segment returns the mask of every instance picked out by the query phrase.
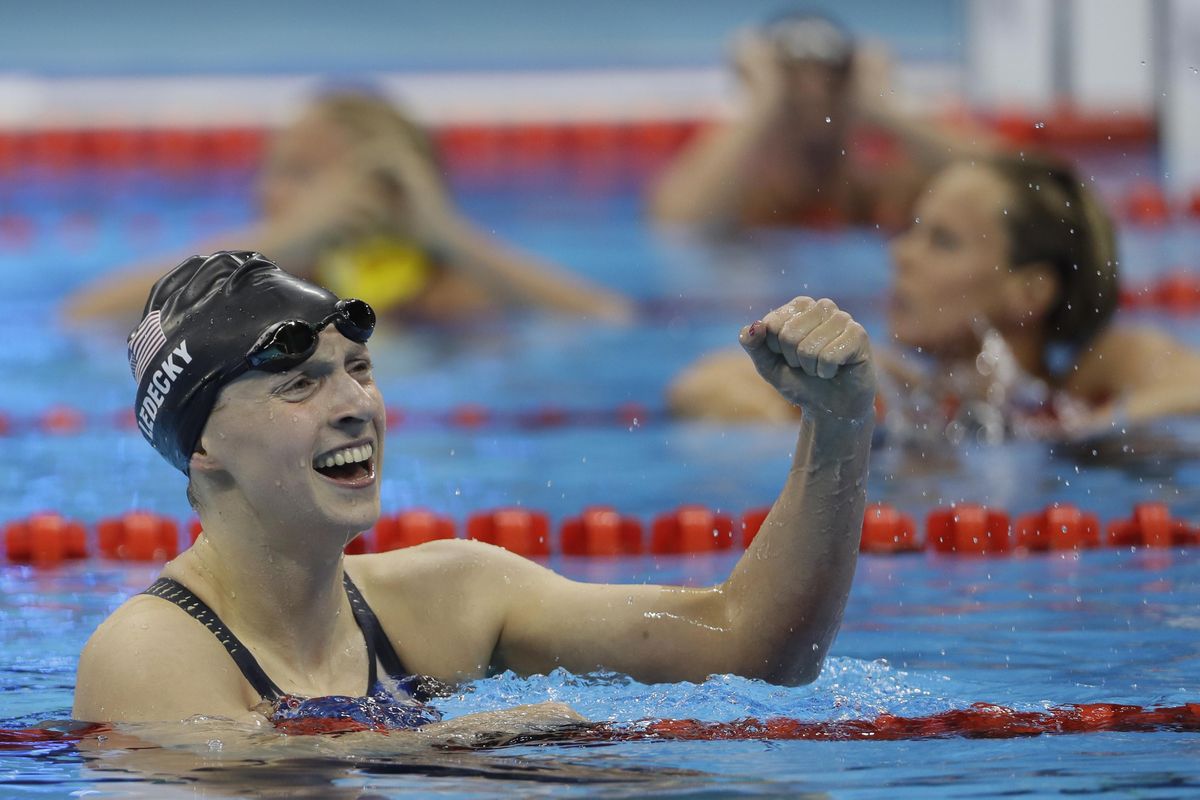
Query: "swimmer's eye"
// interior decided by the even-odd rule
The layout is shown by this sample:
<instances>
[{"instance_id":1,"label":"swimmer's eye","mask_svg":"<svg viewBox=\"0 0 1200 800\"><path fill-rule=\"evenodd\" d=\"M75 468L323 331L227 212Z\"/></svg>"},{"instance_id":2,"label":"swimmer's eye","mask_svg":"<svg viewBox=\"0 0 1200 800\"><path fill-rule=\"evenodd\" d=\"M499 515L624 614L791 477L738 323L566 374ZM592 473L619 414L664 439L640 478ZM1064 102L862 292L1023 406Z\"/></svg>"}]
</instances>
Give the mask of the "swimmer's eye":
<instances>
[{"instance_id":1,"label":"swimmer's eye","mask_svg":"<svg viewBox=\"0 0 1200 800\"><path fill-rule=\"evenodd\" d=\"M347 369L350 374L358 378L370 379L372 375L372 362L368 359L363 358L353 360L348 364Z\"/></svg>"},{"instance_id":2,"label":"swimmer's eye","mask_svg":"<svg viewBox=\"0 0 1200 800\"><path fill-rule=\"evenodd\" d=\"M313 376L302 372L293 376L279 385L272 391L273 395L288 399L295 399L304 397L317 385L317 379Z\"/></svg>"}]
</instances>

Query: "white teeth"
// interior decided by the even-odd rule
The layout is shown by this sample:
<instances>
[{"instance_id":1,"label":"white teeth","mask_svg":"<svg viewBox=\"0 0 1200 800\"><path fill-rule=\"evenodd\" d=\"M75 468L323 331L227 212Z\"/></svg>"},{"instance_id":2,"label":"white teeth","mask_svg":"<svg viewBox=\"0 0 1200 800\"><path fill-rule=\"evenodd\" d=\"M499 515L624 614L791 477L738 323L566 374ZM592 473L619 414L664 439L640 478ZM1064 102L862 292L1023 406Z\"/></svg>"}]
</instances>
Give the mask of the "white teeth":
<instances>
[{"instance_id":1,"label":"white teeth","mask_svg":"<svg viewBox=\"0 0 1200 800\"><path fill-rule=\"evenodd\" d=\"M362 446L345 448L323 458L315 465L319 468L326 468L367 461L373 456L374 448L370 443Z\"/></svg>"}]
</instances>

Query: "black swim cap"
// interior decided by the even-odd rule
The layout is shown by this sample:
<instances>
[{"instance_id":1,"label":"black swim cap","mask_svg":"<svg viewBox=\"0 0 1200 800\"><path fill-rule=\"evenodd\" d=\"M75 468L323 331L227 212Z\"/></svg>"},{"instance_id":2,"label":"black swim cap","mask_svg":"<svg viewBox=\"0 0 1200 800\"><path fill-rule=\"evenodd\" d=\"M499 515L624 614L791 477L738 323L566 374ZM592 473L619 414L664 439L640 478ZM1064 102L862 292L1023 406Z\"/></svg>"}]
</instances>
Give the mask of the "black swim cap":
<instances>
[{"instance_id":1,"label":"black swim cap","mask_svg":"<svg viewBox=\"0 0 1200 800\"><path fill-rule=\"evenodd\" d=\"M129 362L138 385L134 409L138 427L149 442L171 464L188 475L189 461L221 388L245 368L246 355L266 328L285 319L299 319L316 325L333 313L338 297L324 289L293 276L256 252L219 252L207 257L191 256L155 283L143 312L143 320L128 338Z\"/></svg>"}]
</instances>

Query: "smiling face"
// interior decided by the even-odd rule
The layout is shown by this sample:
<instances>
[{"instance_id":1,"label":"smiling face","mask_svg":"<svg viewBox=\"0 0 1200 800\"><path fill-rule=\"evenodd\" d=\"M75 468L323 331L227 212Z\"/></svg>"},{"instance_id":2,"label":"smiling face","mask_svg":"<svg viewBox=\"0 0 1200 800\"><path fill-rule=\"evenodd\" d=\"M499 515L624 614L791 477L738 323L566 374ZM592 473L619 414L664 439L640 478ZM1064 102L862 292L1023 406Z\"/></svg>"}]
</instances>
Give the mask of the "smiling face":
<instances>
[{"instance_id":1,"label":"smiling face","mask_svg":"<svg viewBox=\"0 0 1200 800\"><path fill-rule=\"evenodd\" d=\"M349 341L331 326L322 331L316 352L300 366L279 374L252 370L224 387L202 435L199 452L192 459L192 475L205 474L213 489L204 503L218 506L222 501L239 502L265 525L301 526L306 530L337 529L348 538L371 527L380 516L379 467L385 430L385 412L382 397L372 377L371 362L365 345Z\"/></svg>"},{"instance_id":2,"label":"smiling face","mask_svg":"<svg viewBox=\"0 0 1200 800\"><path fill-rule=\"evenodd\" d=\"M994 327L1003 331L1029 317L1020 288L1028 279L1012 270L1008 233L1004 225L1004 209L1009 194L1002 179L986 167L959 164L947 168L935 178L916 206L914 224L892 242L893 280L889 320L894 337L898 342L937 354L969 353L977 344L977 333L981 328Z\"/></svg>"}]
</instances>

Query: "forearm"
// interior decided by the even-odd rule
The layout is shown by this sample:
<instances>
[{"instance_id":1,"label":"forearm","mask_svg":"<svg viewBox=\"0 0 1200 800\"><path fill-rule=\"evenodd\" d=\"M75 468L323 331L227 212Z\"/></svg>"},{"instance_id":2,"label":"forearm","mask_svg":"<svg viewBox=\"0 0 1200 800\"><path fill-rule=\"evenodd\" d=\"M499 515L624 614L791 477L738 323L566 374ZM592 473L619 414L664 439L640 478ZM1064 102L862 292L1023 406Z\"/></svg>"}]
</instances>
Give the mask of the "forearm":
<instances>
[{"instance_id":1,"label":"forearm","mask_svg":"<svg viewBox=\"0 0 1200 800\"><path fill-rule=\"evenodd\" d=\"M1163 417L1177 415L1187 415L1200 413L1200 374L1196 375L1183 376L1176 382L1145 387L1131 392L1121 401L1116 404L1113 415L1115 420L1133 423L1144 422Z\"/></svg>"},{"instance_id":2,"label":"forearm","mask_svg":"<svg viewBox=\"0 0 1200 800\"><path fill-rule=\"evenodd\" d=\"M754 179L751 168L751 159L767 139L779 113L777 109L768 103L757 103L741 118L704 133L679 156L657 183L651 199L652 212L655 218L663 222L720 226L735 222L746 193Z\"/></svg>"},{"instance_id":3,"label":"forearm","mask_svg":"<svg viewBox=\"0 0 1200 800\"><path fill-rule=\"evenodd\" d=\"M865 502L865 487L873 421L869 418L857 423L816 419L810 414L802 423L792 467L784 487L751 547L738 563L724 587L731 630L735 633L744 663L738 672L784 683L801 683L814 678L839 626L854 572Z\"/></svg>"},{"instance_id":4,"label":"forearm","mask_svg":"<svg viewBox=\"0 0 1200 800\"><path fill-rule=\"evenodd\" d=\"M613 322L625 322L632 316L632 307L626 298L511 248L485 234L466 220L456 217L443 224L434 235L432 244L448 266L493 292L508 304L516 306L533 306Z\"/></svg>"}]
</instances>

